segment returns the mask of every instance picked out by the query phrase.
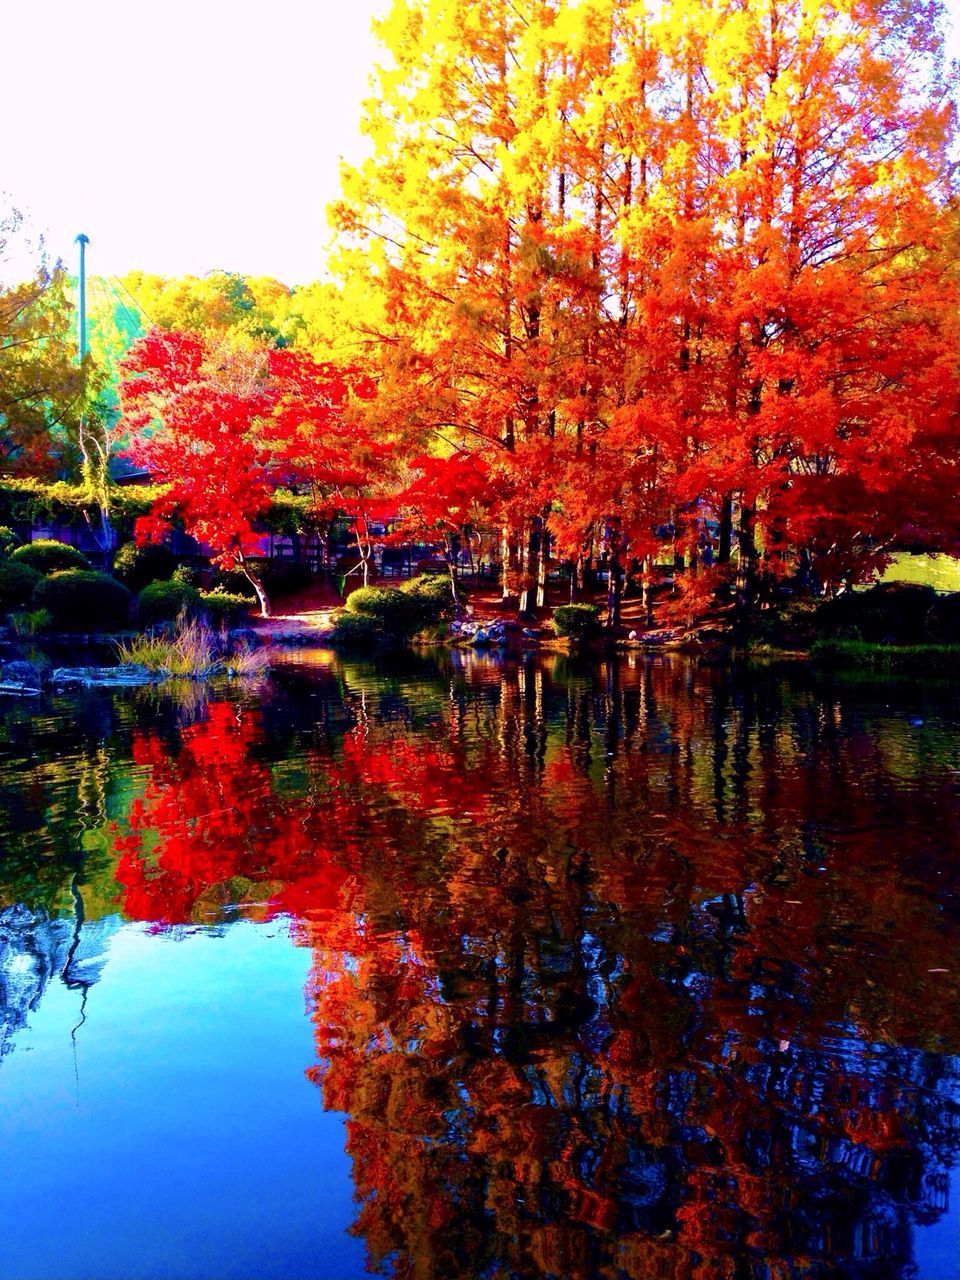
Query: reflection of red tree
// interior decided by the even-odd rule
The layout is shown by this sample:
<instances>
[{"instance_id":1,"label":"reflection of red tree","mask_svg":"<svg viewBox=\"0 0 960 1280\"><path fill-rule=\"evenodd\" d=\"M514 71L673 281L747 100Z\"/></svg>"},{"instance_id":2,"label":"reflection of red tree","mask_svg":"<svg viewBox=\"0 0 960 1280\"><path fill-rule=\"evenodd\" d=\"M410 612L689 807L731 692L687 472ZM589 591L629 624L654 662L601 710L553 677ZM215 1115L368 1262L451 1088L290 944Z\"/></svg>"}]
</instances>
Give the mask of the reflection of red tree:
<instances>
[{"instance_id":1,"label":"reflection of red tree","mask_svg":"<svg viewBox=\"0 0 960 1280\"><path fill-rule=\"evenodd\" d=\"M211 702L205 719L183 731L181 749L171 754L168 743L136 731L133 749L134 763L145 775L144 794L130 805L129 830L116 837L120 857L115 875L123 890L123 909L132 918L167 923L211 920L233 901L245 901L250 914L285 912L305 913L335 903L347 877L341 865L330 857L329 833L338 815L337 796L316 804L290 803L277 790L271 770L254 755L262 731L258 716L226 702Z\"/></svg>"}]
</instances>

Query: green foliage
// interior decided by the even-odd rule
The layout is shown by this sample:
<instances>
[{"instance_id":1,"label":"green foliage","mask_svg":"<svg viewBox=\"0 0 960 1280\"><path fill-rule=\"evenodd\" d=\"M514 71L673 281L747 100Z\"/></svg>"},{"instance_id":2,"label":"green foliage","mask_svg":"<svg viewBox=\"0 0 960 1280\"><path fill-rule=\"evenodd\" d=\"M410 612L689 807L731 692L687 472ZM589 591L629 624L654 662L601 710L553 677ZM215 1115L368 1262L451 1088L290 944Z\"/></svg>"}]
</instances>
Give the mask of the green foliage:
<instances>
[{"instance_id":1,"label":"green foliage","mask_svg":"<svg viewBox=\"0 0 960 1280\"><path fill-rule=\"evenodd\" d=\"M83 554L73 546L49 539L42 539L16 548L10 555L10 561L26 565L44 576L66 570L90 568L89 562Z\"/></svg>"},{"instance_id":2,"label":"green foliage","mask_svg":"<svg viewBox=\"0 0 960 1280\"><path fill-rule=\"evenodd\" d=\"M932 587L917 584L892 583L881 584L863 592L847 592L821 604L815 613L814 626L820 638L859 639L874 644L914 645L924 642L926 620L938 600Z\"/></svg>"},{"instance_id":3,"label":"green foliage","mask_svg":"<svg viewBox=\"0 0 960 1280\"><path fill-rule=\"evenodd\" d=\"M424 624L424 604L415 597L396 588L372 586L353 591L344 603L348 614L360 615L368 619L382 637L399 641L410 639Z\"/></svg>"},{"instance_id":4,"label":"green foliage","mask_svg":"<svg viewBox=\"0 0 960 1280\"><path fill-rule=\"evenodd\" d=\"M34 610L15 613L10 615L10 622L14 632L19 638L29 638L50 629L53 619L48 610L44 609Z\"/></svg>"},{"instance_id":5,"label":"green foliage","mask_svg":"<svg viewBox=\"0 0 960 1280\"><path fill-rule=\"evenodd\" d=\"M372 617L361 614L342 612L335 621L332 637L333 644L338 647L362 647L371 645L384 638L383 634Z\"/></svg>"},{"instance_id":6,"label":"green foliage","mask_svg":"<svg viewBox=\"0 0 960 1280\"><path fill-rule=\"evenodd\" d=\"M11 528L0 524L0 559L7 557L16 548L20 545L20 540Z\"/></svg>"},{"instance_id":7,"label":"green foliage","mask_svg":"<svg viewBox=\"0 0 960 1280\"><path fill-rule=\"evenodd\" d=\"M70 569L42 579L36 586L33 596L34 608L47 610L51 616L53 627L58 630L85 631L109 630L125 624L129 618L132 597L128 589L110 575L92 570Z\"/></svg>"},{"instance_id":8,"label":"green foliage","mask_svg":"<svg viewBox=\"0 0 960 1280\"><path fill-rule=\"evenodd\" d=\"M416 601L422 611L423 625L430 625L454 616L456 612L449 576L443 574L437 575L422 575L414 577L403 583L399 589ZM467 594L458 586L458 593L463 601Z\"/></svg>"},{"instance_id":9,"label":"green foliage","mask_svg":"<svg viewBox=\"0 0 960 1280\"><path fill-rule=\"evenodd\" d=\"M133 591L138 592L151 583L168 580L173 576L175 568L175 559L170 549L166 546L154 543L140 545L132 541L124 544L116 554L113 571L115 576Z\"/></svg>"},{"instance_id":10,"label":"green foliage","mask_svg":"<svg viewBox=\"0 0 960 1280\"><path fill-rule=\"evenodd\" d=\"M28 565L9 560L0 561L0 613L5 613L28 603L32 598L34 590L42 579L42 575Z\"/></svg>"},{"instance_id":11,"label":"green foliage","mask_svg":"<svg viewBox=\"0 0 960 1280\"><path fill-rule=\"evenodd\" d=\"M199 606L202 612L207 618L211 626L218 629L237 625L245 619L256 605L256 600L250 597L216 589L209 592L201 592Z\"/></svg>"},{"instance_id":12,"label":"green foliage","mask_svg":"<svg viewBox=\"0 0 960 1280\"><path fill-rule=\"evenodd\" d=\"M570 604L557 607L552 619L558 636L579 638L593 635L599 631L600 610L595 606L587 604Z\"/></svg>"},{"instance_id":13,"label":"green foliage","mask_svg":"<svg viewBox=\"0 0 960 1280\"><path fill-rule=\"evenodd\" d=\"M200 594L194 587L174 581L151 582L140 593L137 608L137 621L142 626L148 626L163 622L172 621L182 614L195 614L200 606Z\"/></svg>"},{"instance_id":14,"label":"green foliage","mask_svg":"<svg viewBox=\"0 0 960 1280\"><path fill-rule=\"evenodd\" d=\"M189 565L181 564L176 566L171 576L172 581L198 588L202 585L202 575L198 569Z\"/></svg>"}]
</instances>

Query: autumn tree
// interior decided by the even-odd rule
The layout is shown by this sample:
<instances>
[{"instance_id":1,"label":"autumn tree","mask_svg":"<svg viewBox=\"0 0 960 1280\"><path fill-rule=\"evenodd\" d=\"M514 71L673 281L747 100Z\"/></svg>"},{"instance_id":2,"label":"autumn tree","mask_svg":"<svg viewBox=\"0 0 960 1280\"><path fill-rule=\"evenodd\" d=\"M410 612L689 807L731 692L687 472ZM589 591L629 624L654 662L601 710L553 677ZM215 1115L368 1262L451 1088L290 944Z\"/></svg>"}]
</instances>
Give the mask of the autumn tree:
<instances>
[{"instance_id":1,"label":"autumn tree","mask_svg":"<svg viewBox=\"0 0 960 1280\"><path fill-rule=\"evenodd\" d=\"M61 474L75 463L76 430L85 390L84 374L77 362L72 320L73 313L67 295L67 277L61 264L50 264L42 251L28 245L22 215L13 209L0 217L0 468L31 474ZM22 249L30 249L26 266Z\"/></svg>"}]
</instances>

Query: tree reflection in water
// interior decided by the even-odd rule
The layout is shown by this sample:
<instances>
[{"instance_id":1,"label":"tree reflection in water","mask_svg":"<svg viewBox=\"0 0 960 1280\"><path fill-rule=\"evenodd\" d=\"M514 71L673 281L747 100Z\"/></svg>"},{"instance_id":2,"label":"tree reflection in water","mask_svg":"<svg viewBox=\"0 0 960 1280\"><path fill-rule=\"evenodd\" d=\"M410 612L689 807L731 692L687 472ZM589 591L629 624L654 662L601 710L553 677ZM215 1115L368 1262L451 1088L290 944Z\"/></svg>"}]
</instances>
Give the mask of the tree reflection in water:
<instances>
[{"instance_id":1,"label":"tree reflection in water","mask_svg":"<svg viewBox=\"0 0 960 1280\"><path fill-rule=\"evenodd\" d=\"M116 875L125 915L166 925L286 914L314 958L309 994L324 1105L346 1112L362 1233L373 1266L407 1277L913 1277L914 1228L947 1213L947 1176L960 1151L960 995L955 963L960 935L958 859L960 734L936 690L918 715L887 709L917 691L819 688L755 673L746 678L678 663L522 664L445 657L391 673L350 665L282 670L263 699L215 699L187 724L129 727L137 794L116 808Z\"/></svg>"}]
</instances>

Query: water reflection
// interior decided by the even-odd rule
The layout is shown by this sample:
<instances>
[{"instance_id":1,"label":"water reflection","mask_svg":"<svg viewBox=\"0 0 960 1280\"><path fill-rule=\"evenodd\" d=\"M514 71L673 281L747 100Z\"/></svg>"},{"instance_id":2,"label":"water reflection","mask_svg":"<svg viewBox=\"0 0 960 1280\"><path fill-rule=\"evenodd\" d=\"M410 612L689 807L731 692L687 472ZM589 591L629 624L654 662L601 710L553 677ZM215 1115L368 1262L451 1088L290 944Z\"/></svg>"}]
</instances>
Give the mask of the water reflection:
<instances>
[{"instance_id":1,"label":"water reflection","mask_svg":"<svg viewBox=\"0 0 960 1280\"><path fill-rule=\"evenodd\" d=\"M93 983L97 963L82 963L81 935L116 914L170 931L283 916L314 959L307 991L318 1061L310 1070L327 1108L345 1112L359 1209L353 1230L364 1238L372 1267L409 1277L913 1277L927 1226L952 1213L947 1181L960 1153L960 786L960 713L944 689L815 686L806 680L639 661L580 667L564 659L507 664L478 655L440 655L378 668L321 660L292 663L260 690L176 699L111 694L49 705L40 719L0 708L0 793L5 803L0 955L8 1048L54 972Z\"/></svg>"}]
</instances>

